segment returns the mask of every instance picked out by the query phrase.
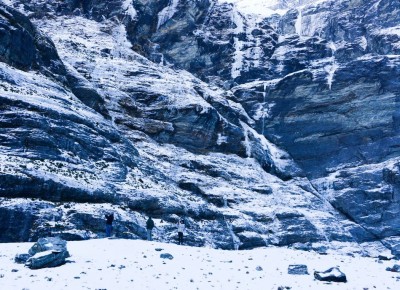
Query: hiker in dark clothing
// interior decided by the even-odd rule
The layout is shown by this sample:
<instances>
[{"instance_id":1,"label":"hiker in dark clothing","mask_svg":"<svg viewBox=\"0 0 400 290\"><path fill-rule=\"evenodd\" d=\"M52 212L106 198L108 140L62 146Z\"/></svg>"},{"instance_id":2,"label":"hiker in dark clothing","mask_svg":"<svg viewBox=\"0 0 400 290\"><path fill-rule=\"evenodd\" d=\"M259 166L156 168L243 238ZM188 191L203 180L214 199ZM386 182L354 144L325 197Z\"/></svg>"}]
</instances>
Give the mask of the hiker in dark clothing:
<instances>
[{"instance_id":1,"label":"hiker in dark clothing","mask_svg":"<svg viewBox=\"0 0 400 290\"><path fill-rule=\"evenodd\" d=\"M106 221L106 236L109 237L111 236L112 228L113 230L112 224L114 220L114 215L112 212L111 214L107 214L105 215Z\"/></svg>"},{"instance_id":2,"label":"hiker in dark clothing","mask_svg":"<svg viewBox=\"0 0 400 290\"><path fill-rule=\"evenodd\" d=\"M181 245L183 244L183 236L185 229L185 224L182 218L178 223L177 225L178 231L178 244Z\"/></svg>"},{"instance_id":3,"label":"hiker in dark clothing","mask_svg":"<svg viewBox=\"0 0 400 290\"><path fill-rule=\"evenodd\" d=\"M151 217L149 217L146 223L147 235L147 239L148 241L152 241L152 229L153 229L155 225L154 222Z\"/></svg>"}]
</instances>

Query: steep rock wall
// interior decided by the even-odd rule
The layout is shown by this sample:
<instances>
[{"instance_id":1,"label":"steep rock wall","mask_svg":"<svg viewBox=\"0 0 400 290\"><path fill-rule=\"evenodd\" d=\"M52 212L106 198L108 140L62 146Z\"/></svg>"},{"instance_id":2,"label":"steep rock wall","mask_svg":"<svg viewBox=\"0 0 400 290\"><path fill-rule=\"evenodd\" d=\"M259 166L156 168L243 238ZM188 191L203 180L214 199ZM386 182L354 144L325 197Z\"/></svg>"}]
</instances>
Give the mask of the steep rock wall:
<instances>
[{"instance_id":1,"label":"steep rock wall","mask_svg":"<svg viewBox=\"0 0 400 290\"><path fill-rule=\"evenodd\" d=\"M189 243L228 248L239 239L242 248L271 244L318 248L317 244L326 241L355 242L383 241L396 250L397 185L395 176L399 141L397 29L396 3L389 1L326 1L321 4L301 7L294 6L283 15L275 14L262 19L244 14L233 5L215 1L69 1L63 2L17 1L24 4L23 11L51 36L67 69L65 87L79 98L78 107L83 108L81 103L102 112L86 100L88 88L104 101L103 117L111 118L112 122L102 120L110 130L121 138L116 148L102 130L96 130L91 119L83 123L90 128L81 132L99 141L76 148L86 167L91 168L88 159L98 158L100 166L87 179L97 176L119 194L97 192L92 202L120 204L126 213L152 214L171 223L180 215L185 215L190 226ZM69 220L80 229L88 228L87 216L68 211L60 219L64 232L70 231ZM132 148L124 143L134 142L141 156L134 159L139 169L133 172L121 156ZM60 155L58 139L50 136L41 143L56 161ZM90 228L91 234L99 234L102 209L98 207L92 211L96 226ZM48 189L63 202L68 201L60 188L45 182ZM143 233L140 218L129 229L134 237L140 237ZM159 236L173 242L173 226L167 225ZM220 88L211 87L182 70L170 69L171 65L188 70L203 80ZM83 202L85 190L70 196ZM21 87L21 82L7 81L10 89ZM30 171L39 172L44 164L34 164ZM38 197L47 199L52 195L42 190ZM117 235L126 236L122 223ZM113 164L106 175L103 171L112 160ZM151 62L134 53L131 49L149 58ZM100 147L108 152L91 153ZM63 91L58 82L54 91ZM108 156L110 145L115 151ZM31 196L27 191L18 196ZM8 178L15 178L16 174L7 174ZM37 142L39 133L31 138ZM126 42L126 33L131 43Z\"/></svg>"}]
</instances>

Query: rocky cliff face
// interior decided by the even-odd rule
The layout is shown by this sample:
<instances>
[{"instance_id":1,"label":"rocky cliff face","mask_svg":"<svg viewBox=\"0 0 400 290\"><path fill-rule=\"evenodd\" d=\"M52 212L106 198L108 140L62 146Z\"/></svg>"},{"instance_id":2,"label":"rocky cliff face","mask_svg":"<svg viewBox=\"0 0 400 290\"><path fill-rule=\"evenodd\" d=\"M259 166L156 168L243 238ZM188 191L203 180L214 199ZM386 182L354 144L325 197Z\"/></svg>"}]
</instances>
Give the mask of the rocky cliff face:
<instances>
[{"instance_id":1,"label":"rocky cliff face","mask_svg":"<svg viewBox=\"0 0 400 290\"><path fill-rule=\"evenodd\" d=\"M8 222L2 224L2 242L34 239L50 232L71 239L78 239L101 236L104 212L116 212L116 235L122 237L136 238L145 236L144 226L146 215L153 215L159 223L157 238L166 241L175 240L174 223L179 216L184 216L188 226L188 244L227 248L248 248L272 244L322 250L351 246L351 250L363 251L380 242L397 253L398 243L399 139L399 26L398 5L392 1L323 1L317 5L310 1L278 1L271 7L248 7L242 1L182 0L160 1L30 1L18 0L0 5L1 110L0 216ZM16 232L16 219L23 221L24 227Z\"/></svg>"}]
</instances>

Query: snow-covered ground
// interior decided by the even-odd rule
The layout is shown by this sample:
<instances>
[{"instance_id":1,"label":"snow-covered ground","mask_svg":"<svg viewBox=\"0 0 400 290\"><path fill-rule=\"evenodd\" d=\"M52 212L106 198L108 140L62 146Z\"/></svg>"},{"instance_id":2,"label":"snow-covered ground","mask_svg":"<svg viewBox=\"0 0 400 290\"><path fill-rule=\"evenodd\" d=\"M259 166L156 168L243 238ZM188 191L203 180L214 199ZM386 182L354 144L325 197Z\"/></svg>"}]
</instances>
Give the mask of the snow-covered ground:
<instances>
[{"instance_id":1,"label":"snow-covered ground","mask_svg":"<svg viewBox=\"0 0 400 290\"><path fill-rule=\"evenodd\" d=\"M288 9L298 8L307 4L317 4L328 0L218 0L219 2L224 3L231 3L235 5L240 12L246 15L251 14L255 15L259 15L262 17L267 17L273 14L278 14L282 15L286 13Z\"/></svg>"},{"instance_id":2,"label":"snow-covered ground","mask_svg":"<svg viewBox=\"0 0 400 290\"><path fill-rule=\"evenodd\" d=\"M206 248L198 248L137 240L99 239L76 242L68 242L67 246L71 256L65 265L55 268L31 270L13 261L16 254L27 252L33 243L0 244L0 288L5 290L22 289L75 289L186 289L279 289L331 289L400 289L400 274L386 271L386 267L392 267L396 261L380 261L370 258L335 255L322 255L312 252L299 251L283 248L262 248L246 251L225 251ZM347 275L348 283L329 283L315 280L313 276L314 271L323 271L336 266ZM301 264L307 265L309 275L288 275L288 265ZM171 254L174 259L164 259L159 256L166 253Z\"/></svg>"}]
</instances>

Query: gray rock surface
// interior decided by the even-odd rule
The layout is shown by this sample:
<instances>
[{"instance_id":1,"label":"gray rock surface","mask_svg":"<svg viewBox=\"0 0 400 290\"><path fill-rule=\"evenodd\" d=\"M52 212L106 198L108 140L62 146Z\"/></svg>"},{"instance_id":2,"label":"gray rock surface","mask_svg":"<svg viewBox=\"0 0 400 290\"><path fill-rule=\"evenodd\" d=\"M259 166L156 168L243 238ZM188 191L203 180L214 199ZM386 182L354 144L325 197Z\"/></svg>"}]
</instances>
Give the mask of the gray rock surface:
<instances>
[{"instance_id":1,"label":"gray rock surface","mask_svg":"<svg viewBox=\"0 0 400 290\"><path fill-rule=\"evenodd\" d=\"M293 264L295 265L289 265L288 268L288 274L295 275L309 275L308 270L308 269L307 265L297 264Z\"/></svg>"},{"instance_id":2,"label":"gray rock surface","mask_svg":"<svg viewBox=\"0 0 400 290\"><path fill-rule=\"evenodd\" d=\"M41 238L29 249L28 254L18 256L18 261L26 260L25 263L26 266L32 269L39 269L49 267L56 267L61 265L65 263L67 258L71 256L70 255L67 249L67 242L58 237L47 237L45 238ZM17 263L17 256L16 261Z\"/></svg>"},{"instance_id":3,"label":"gray rock surface","mask_svg":"<svg viewBox=\"0 0 400 290\"><path fill-rule=\"evenodd\" d=\"M25 265L31 269L39 269L53 267L57 267L62 265L66 263L65 259L69 257L69 256L68 252L52 250L49 250L37 253L31 257L26 261Z\"/></svg>"},{"instance_id":4,"label":"gray rock surface","mask_svg":"<svg viewBox=\"0 0 400 290\"><path fill-rule=\"evenodd\" d=\"M15 263L21 264L25 264L27 261L31 256L30 254L17 254L14 259Z\"/></svg>"},{"instance_id":5,"label":"gray rock surface","mask_svg":"<svg viewBox=\"0 0 400 290\"><path fill-rule=\"evenodd\" d=\"M28 253L32 256L37 255L35 254L43 252L47 251L68 252L67 249L67 242L57 237L47 237L45 238L41 238L29 249Z\"/></svg>"},{"instance_id":6,"label":"gray rock surface","mask_svg":"<svg viewBox=\"0 0 400 290\"><path fill-rule=\"evenodd\" d=\"M394 272L398 272L396 273L400 272L400 265L396 264L395 263L392 267L388 267L387 266L386 271Z\"/></svg>"},{"instance_id":7,"label":"gray rock surface","mask_svg":"<svg viewBox=\"0 0 400 290\"><path fill-rule=\"evenodd\" d=\"M171 254L167 253L162 253L161 255L160 253L160 258L165 259L173 260L172 259L174 258Z\"/></svg>"},{"instance_id":8,"label":"gray rock surface","mask_svg":"<svg viewBox=\"0 0 400 290\"><path fill-rule=\"evenodd\" d=\"M315 271L314 274L315 279L322 281L333 282L340 282L345 283L347 282L347 278L345 274L343 272L342 273L338 267L333 267L325 271Z\"/></svg>"}]
</instances>

